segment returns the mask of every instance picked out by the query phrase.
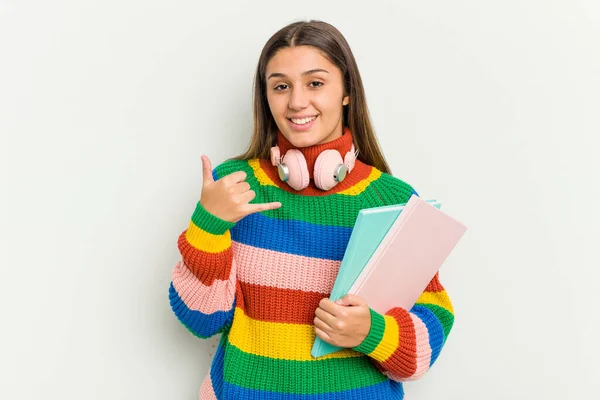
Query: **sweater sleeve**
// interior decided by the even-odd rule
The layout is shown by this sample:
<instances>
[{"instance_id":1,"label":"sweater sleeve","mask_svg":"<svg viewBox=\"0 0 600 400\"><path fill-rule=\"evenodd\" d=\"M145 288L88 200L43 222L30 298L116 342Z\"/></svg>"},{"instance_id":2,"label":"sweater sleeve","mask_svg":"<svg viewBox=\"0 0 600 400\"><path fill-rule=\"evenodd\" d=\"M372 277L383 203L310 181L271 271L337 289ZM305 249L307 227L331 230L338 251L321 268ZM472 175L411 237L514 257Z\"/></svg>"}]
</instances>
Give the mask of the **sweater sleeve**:
<instances>
[{"instance_id":1,"label":"sweater sleeve","mask_svg":"<svg viewBox=\"0 0 600 400\"><path fill-rule=\"evenodd\" d=\"M236 281L235 265L232 252L230 230L235 224L221 219L206 211L198 201L187 230L180 234L178 241L178 246L181 258L174 268L169 291L170 304L174 313L181 323L195 335L205 339L214 335L228 330L232 323L235 305Z\"/></svg>"},{"instance_id":2,"label":"sweater sleeve","mask_svg":"<svg viewBox=\"0 0 600 400\"><path fill-rule=\"evenodd\" d=\"M403 381L416 380L425 374L437 359L445 343L454 321L454 311L450 300L443 286L439 281L439 274L436 274L410 311L400 308L393 308L382 315L371 309L371 328L369 334L361 344L353 349L370 356L380 371L391 379L397 381Z\"/></svg>"}]
</instances>

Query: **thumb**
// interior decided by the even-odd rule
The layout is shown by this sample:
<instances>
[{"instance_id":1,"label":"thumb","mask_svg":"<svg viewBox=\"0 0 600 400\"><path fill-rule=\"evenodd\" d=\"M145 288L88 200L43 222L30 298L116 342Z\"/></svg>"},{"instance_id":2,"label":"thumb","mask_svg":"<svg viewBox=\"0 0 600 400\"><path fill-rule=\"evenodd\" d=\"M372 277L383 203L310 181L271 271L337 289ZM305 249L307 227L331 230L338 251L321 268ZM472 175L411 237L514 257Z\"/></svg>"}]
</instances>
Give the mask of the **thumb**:
<instances>
[{"instance_id":1,"label":"thumb","mask_svg":"<svg viewBox=\"0 0 600 400\"><path fill-rule=\"evenodd\" d=\"M213 183L214 181L212 173L212 168L211 163L208 157L203 155L202 157L203 173L203 186L205 186L210 183Z\"/></svg>"},{"instance_id":2,"label":"thumb","mask_svg":"<svg viewBox=\"0 0 600 400\"><path fill-rule=\"evenodd\" d=\"M366 302L362 297L355 295L352 294L348 294L343 297L335 301L336 304L346 306L358 306L362 305L367 303Z\"/></svg>"}]
</instances>

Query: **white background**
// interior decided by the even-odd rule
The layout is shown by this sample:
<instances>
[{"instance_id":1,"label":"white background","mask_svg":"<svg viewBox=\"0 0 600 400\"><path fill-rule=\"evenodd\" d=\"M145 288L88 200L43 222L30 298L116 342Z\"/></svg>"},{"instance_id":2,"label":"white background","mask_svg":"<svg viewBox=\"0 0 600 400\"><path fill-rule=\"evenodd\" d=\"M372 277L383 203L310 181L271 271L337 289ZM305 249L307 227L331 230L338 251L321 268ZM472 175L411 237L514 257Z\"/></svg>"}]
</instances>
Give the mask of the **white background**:
<instances>
[{"instance_id":1,"label":"white background","mask_svg":"<svg viewBox=\"0 0 600 400\"><path fill-rule=\"evenodd\" d=\"M446 210L470 228L440 274L456 308L456 324L438 361L423 379L406 385L407 399L596 399L600 388L599 339L600 218L598 213L600 130L600 4L597 0L411 1L239 1L109 0L0 1L0 128L1 138L0 255L1 281L0 399L194 399L209 366L215 341L193 338L169 310L168 291L171 271L178 258L176 238L186 227L201 191L201 154L210 155L214 165L245 150L251 131L252 78L261 48L274 31L293 21L309 18L323 19L338 27L350 43L360 67L374 124L395 175L412 184L422 196L442 200Z\"/></svg>"}]
</instances>

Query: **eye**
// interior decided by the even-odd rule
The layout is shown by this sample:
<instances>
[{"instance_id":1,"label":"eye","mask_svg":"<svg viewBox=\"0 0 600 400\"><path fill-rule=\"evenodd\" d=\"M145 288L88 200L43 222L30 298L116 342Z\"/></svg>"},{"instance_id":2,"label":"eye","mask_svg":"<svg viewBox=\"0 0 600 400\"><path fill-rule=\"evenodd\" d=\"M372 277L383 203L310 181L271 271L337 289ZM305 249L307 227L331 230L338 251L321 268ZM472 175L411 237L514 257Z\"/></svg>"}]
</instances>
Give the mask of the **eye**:
<instances>
[{"instance_id":1,"label":"eye","mask_svg":"<svg viewBox=\"0 0 600 400\"><path fill-rule=\"evenodd\" d=\"M319 87L323 85L323 83L318 81L314 81L312 82L308 85L313 85L313 86L312 87L314 88ZM312 84L318 84L316 85L315 85Z\"/></svg>"},{"instance_id":2,"label":"eye","mask_svg":"<svg viewBox=\"0 0 600 400\"><path fill-rule=\"evenodd\" d=\"M280 84L282 85L278 85L275 87L274 88L275 91L281 91L285 89L281 87L287 87L287 85L285 84Z\"/></svg>"}]
</instances>

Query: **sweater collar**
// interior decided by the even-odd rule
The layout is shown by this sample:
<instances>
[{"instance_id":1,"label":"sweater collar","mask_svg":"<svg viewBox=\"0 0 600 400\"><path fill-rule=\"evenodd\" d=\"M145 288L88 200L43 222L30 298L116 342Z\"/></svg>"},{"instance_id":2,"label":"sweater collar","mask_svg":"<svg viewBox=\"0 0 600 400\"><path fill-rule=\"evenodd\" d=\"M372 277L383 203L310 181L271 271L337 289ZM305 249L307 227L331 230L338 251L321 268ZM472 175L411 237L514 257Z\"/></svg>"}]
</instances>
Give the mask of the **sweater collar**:
<instances>
[{"instance_id":1,"label":"sweater collar","mask_svg":"<svg viewBox=\"0 0 600 400\"><path fill-rule=\"evenodd\" d=\"M277 144L280 150L280 154L283 156L289 149L296 149L300 151L306 160L309 174L311 181L313 178L314 170L314 166L317 158L323 151L331 149L338 151L343 160L347 152L351 151L353 140L349 127L344 127L342 136L332 141L325 143L307 147L296 147L285 138L279 129L277 132Z\"/></svg>"}]
</instances>

